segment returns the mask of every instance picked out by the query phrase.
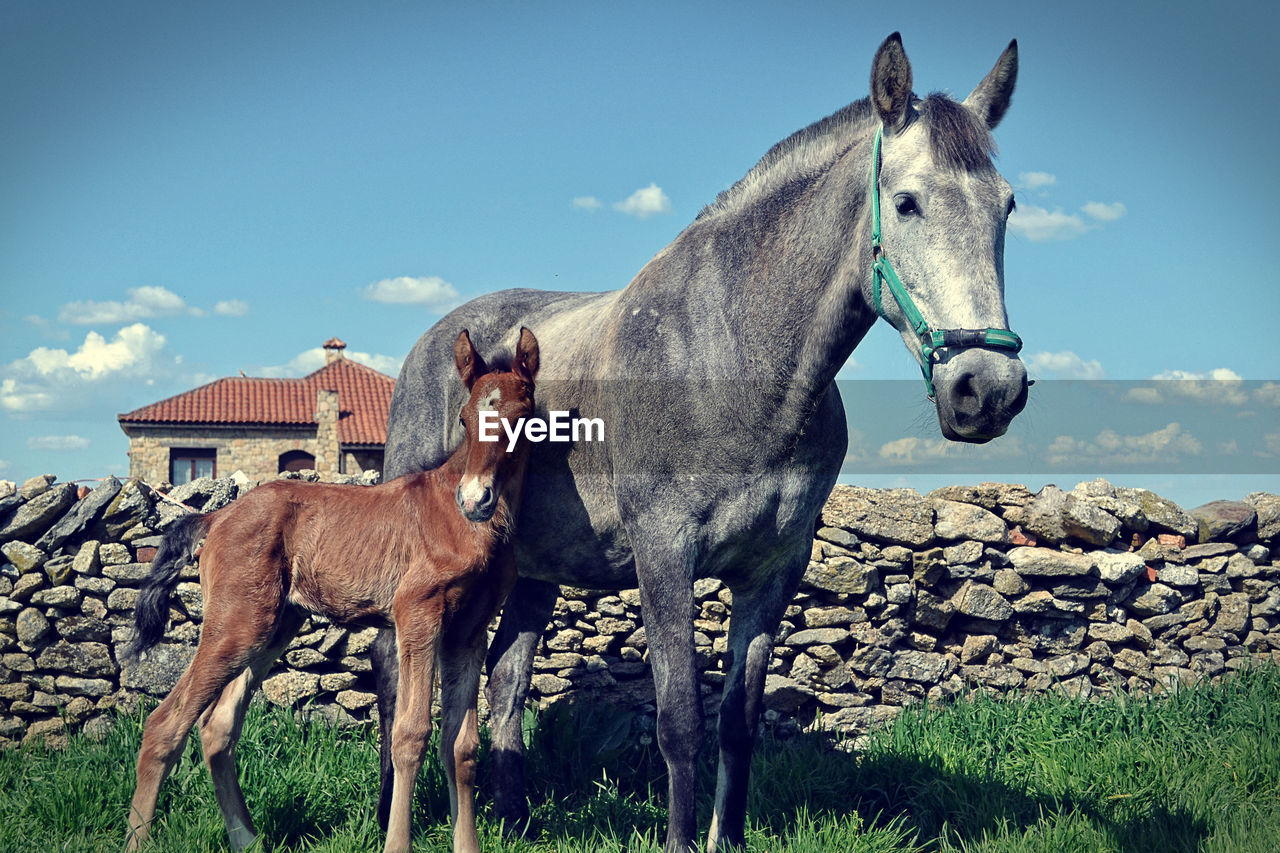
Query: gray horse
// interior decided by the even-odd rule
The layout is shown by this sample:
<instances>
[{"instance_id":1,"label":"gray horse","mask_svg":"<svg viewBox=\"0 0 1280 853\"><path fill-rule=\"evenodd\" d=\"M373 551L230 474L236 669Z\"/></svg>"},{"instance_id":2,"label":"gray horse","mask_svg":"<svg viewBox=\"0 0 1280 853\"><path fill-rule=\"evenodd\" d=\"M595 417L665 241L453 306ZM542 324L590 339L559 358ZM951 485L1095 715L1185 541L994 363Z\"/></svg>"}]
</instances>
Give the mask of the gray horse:
<instances>
[{"instance_id":1,"label":"gray horse","mask_svg":"<svg viewBox=\"0 0 1280 853\"><path fill-rule=\"evenodd\" d=\"M494 797L497 815L513 824L526 819L521 724L537 644L551 616L559 584L602 589L639 588L656 691L657 739L669 771L667 851L687 851L696 842L695 765L705 733L692 622L694 579L718 577L732 590L732 616L718 724L720 761L708 851L743 846L750 761L775 632L806 568L816 519L837 477L847 446L845 411L832 379L881 312L923 365L945 438L980 443L1000 436L1027 401L1026 371L1010 345L1003 292L1003 247L1013 191L993 167L991 133L1010 103L1017 70L1016 41L962 104L937 93L920 100L912 92L911 68L896 32L877 49L870 95L777 144L747 175L708 207L623 290L589 294L515 290L483 296L453 311L424 334L405 361L391 406L385 476L392 477L436 466L464 436L456 415L465 398L450 355L460 329L512 348L522 325L534 330L542 346L537 409L600 418L606 425L606 441L534 444L516 548L520 581L508 600L488 661ZM395 757L389 753L396 676L393 634L387 631L375 645L382 725L384 800ZM874 261L892 257L895 299L882 298ZM924 320L954 329L929 336Z\"/></svg>"}]
</instances>

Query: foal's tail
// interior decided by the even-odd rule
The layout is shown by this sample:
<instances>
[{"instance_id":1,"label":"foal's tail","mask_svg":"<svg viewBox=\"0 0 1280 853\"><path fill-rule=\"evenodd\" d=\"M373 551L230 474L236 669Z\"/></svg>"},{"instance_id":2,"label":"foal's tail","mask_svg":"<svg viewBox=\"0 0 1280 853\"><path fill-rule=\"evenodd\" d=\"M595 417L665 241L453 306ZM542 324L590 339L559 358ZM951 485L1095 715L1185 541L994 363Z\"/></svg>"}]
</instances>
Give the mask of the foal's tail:
<instances>
[{"instance_id":1,"label":"foal's tail","mask_svg":"<svg viewBox=\"0 0 1280 853\"><path fill-rule=\"evenodd\" d=\"M150 573L143 586L134 608L135 636L126 653L127 657L135 660L143 653L157 644L164 634L168 618L169 601L182 569L194 560L196 547L205 534L209 523L208 515L188 515L173 523L165 534L163 540L152 561Z\"/></svg>"}]
</instances>

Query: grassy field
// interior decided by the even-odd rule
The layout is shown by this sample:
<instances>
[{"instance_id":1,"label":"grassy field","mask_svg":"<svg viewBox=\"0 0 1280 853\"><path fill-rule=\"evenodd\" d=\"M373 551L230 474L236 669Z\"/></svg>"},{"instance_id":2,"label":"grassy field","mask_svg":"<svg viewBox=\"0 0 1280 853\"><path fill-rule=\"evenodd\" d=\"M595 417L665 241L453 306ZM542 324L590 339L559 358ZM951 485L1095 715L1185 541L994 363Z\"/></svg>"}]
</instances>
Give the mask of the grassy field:
<instances>
[{"instance_id":1,"label":"grassy field","mask_svg":"<svg viewBox=\"0 0 1280 853\"><path fill-rule=\"evenodd\" d=\"M855 750L812 734L763 742L758 750L751 809L750 850L777 853L848 851L1280 851L1280 669L1269 667L1243 672L1219 686L1204 686L1156 700L1124 698L1084 703L1058 698L1007 701L974 695L939 710L911 709ZM492 822L481 826L484 849L505 852L658 850L664 826L665 777L655 743L625 714L565 710L529 717L530 794L538 830L532 840L506 840ZM373 816L377 754L375 737L366 731L334 731L317 722L301 724L283 712L254 707L238 752L243 787L267 850L344 851L381 849L382 839ZM142 720L123 717L104 743L76 739L62 752L35 748L0 753L0 850L120 850ZM194 735L181 762L164 787L153 849L168 851L228 850L210 783ZM448 850L447 799L437 761L430 758L417 788L416 850ZM708 819L715 754L710 745L703 757L703 823Z\"/></svg>"}]
</instances>

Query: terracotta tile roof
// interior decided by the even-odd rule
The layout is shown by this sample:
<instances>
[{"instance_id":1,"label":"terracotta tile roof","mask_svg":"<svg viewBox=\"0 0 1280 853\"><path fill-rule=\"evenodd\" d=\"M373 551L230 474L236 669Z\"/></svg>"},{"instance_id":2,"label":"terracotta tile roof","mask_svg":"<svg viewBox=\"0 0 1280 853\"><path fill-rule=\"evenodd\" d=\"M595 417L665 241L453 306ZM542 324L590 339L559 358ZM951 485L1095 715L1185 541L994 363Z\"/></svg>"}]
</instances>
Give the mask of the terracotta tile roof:
<instances>
[{"instance_id":1,"label":"terracotta tile roof","mask_svg":"<svg viewBox=\"0 0 1280 853\"><path fill-rule=\"evenodd\" d=\"M118 416L122 428L133 424L216 425L315 425L316 391L322 390L338 391L340 412L338 427L339 442L344 445L383 445L386 440L386 423L395 380L373 369L340 357L301 379L276 379L244 377L225 378Z\"/></svg>"}]
</instances>

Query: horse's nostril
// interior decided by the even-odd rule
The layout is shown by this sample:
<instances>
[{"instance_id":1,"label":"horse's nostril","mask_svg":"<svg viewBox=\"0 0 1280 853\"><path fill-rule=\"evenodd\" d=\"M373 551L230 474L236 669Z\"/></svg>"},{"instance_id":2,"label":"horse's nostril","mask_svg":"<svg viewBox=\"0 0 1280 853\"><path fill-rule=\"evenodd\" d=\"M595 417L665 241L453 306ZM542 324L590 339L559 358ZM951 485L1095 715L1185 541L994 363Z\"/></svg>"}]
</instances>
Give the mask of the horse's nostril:
<instances>
[{"instance_id":1,"label":"horse's nostril","mask_svg":"<svg viewBox=\"0 0 1280 853\"><path fill-rule=\"evenodd\" d=\"M952 408L957 414L968 415L976 415L981 407L979 394L975 386L976 374L972 372L966 372L957 378L951 387L950 394Z\"/></svg>"},{"instance_id":2,"label":"horse's nostril","mask_svg":"<svg viewBox=\"0 0 1280 853\"><path fill-rule=\"evenodd\" d=\"M1024 381L1021 386L1019 393L1009 406L1009 411L1010 417L1015 416L1021 412L1025 407L1028 401L1029 393L1029 383Z\"/></svg>"}]
</instances>

